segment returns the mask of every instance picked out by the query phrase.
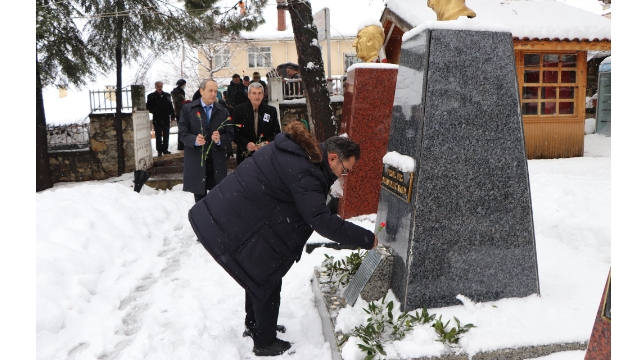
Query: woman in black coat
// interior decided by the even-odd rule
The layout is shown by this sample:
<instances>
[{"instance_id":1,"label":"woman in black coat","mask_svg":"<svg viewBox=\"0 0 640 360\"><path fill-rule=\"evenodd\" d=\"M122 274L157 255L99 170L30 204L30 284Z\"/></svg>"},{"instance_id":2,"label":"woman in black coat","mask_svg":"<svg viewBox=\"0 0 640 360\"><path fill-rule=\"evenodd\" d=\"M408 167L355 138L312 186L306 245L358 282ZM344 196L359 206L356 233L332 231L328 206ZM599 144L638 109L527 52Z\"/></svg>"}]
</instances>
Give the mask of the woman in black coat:
<instances>
[{"instance_id":1,"label":"woman in black coat","mask_svg":"<svg viewBox=\"0 0 640 360\"><path fill-rule=\"evenodd\" d=\"M279 308L282 278L300 257L306 242L314 230L322 236L339 243L371 249L378 240L372 232L352 223L345 221L331 212L325 201L331 186L340 174L348 172L359 157L359 146L345 137L333 137L320 145L300 122L292 122L283 133L276 135L275 140L257 151L219 184L189 211L189 219L198 238L206 249L214 258L246 291L246 311L245 324L254 340L254 354L259 355L277 355L287 350L291 344L276 338L276 327Z\"/></svg>"}]
</instances>

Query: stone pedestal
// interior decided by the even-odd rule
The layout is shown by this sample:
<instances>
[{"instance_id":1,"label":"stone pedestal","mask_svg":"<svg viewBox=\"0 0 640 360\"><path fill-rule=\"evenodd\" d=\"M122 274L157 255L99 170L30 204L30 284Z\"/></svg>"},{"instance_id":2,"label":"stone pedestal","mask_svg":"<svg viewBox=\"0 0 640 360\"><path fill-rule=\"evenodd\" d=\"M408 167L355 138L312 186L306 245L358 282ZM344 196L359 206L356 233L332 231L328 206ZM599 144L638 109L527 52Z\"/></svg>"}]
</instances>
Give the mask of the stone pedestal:
<instances>
[{"instance_id":1,"label":"stone pedestal","mask_svg":"<svg viewBox=\"0 0 640 360\"><path fill-rule=\"evenodd\" d=\"M588 345L584 360L611 360L611 275L609 271L608 280L603 293L594 324L591 336Z\"/></svg>"},{"instance_id":2,"label":"stone pedestal","mask_svg":"<svg viewBox=\"0 0 640 360\"><path fill-rule=\"evenodd\" d=\"M338 214L344 219L356 216L375 213L378 205L380 186L379 175L383 157L386 151L391 118L398 66L391 64L358 64L351 67L347 73L340 133L346 133L348 137L360 145L361 156L353 171L345 177L343 187L343 196L339 201Z\"/></svg>"},{"instance_id":3,"label":"stone pedestal","mask_svg":"<svg viewBox=\"0 0 640 360\"><path fill-rule=\"evenodd\" d=\"M426 28L404 39L397 79L392 122L387 151L415 161L413 171L399 171L388 165L378 167L377 180L385 170L384 182L394 190L381 189L376 223L386 222L387 226L378 236L382 244L389 244L400 257L394 260L392 289L404 310L441 307L460 304L455 295L462 294L478 302L539 294L536 252L527 165L511 34L503 31L479 31ZM401 196L408 191L410 196Z\"/></svg>"},{"instance_id":4,"label":"stone pedestal","mask_svg":"<svg viewBox=\"0 0 640 360\"><path fill-rule=\"evenodd\" d=\"M131 91L132 107L133 111L143 111L147 110L146 107L146 102L145 87L142 85L130 85Z\"/></svg>"}]
</instances>

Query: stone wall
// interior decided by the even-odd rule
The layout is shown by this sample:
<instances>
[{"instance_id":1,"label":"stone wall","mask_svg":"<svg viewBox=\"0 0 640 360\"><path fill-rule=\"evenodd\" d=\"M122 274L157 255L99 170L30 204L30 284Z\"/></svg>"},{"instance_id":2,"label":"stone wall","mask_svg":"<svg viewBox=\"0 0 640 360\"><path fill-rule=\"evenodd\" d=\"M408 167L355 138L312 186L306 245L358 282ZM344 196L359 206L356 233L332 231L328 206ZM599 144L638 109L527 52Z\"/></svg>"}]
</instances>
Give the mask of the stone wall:
<instances>
[{"instance_id":1,"label":"stone wall","mask_svg":"<svg viewBox=\"0 0 640 360\"><path fill-rule=\"evenodd\" d=\"M306 102L293 101L291 102L282 102L278 104L279 107L281 128L283 129L288 123L294 120L300 120L304 119L308 121L308 118ZM340 125L342 114L343 101L332 101L331 104L334 116L336 117L338 124L338 130L340 127Z\"/></svg>"},{"instance_id":2,"label":"stone wall","mask_svg":"<svg viewBox=\"0 0 640 360\"><path fill-rule=\"evenodd\" d=\"M117 165L116 132L114 126L115 114L90 114L90 150L65 151L49 152L49 160L53 182L101 180L117 175ZM123 113L122 125L124 142L125 172L135 171L134 139L132 117L132 113Z\"/></svg>"},{"instance_id":3,"label":"stone wall","mask_svg":"<svg viewBox=\"0 0 640 360\"><path fill-rule=\"evenodd\" d=\"M117 158L116 135L114 124L115 114L112 113L108 114L90 114L90 128L91 150L105 171L111 174L117 175ZM134 138L132 117L132 113L122 113L122 127L124 143L125 172L131 172L135 170Z\"/></svg>"},{"instance_id":4,"label":"stone wall","mask_svg":"<svg viewBox=\"0 0 640 360\"><path fill-rule=\"evenodd\" d=\"M49 152L49 164L53 183L62 182L86 181L93 180L100 180L108 178L109 174L106 173L101 169L100 164L95 158L90 149L67 151Z\"/></svg>"}]
</instances>

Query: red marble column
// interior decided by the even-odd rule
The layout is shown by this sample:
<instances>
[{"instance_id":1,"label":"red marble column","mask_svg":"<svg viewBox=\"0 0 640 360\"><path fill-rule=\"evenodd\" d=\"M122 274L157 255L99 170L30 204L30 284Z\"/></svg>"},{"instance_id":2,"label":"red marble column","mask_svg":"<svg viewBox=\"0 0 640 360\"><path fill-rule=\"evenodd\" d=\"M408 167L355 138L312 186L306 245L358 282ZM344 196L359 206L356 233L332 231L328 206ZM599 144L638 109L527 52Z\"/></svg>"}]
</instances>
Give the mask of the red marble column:
<instances>
[{"instance_id":1,"label":"red marble column","mask_svg":"<svg viewBox=\"0 0 640 360\"><path fill-rule=\"evenodd\" d=\"M591 336L588 345L584 360L611 360L611 319L605 316L611 316L604 311L608 300L610 303L610 289L611 273L609 272L608 280L604 290L600 305L597 312Z\"/></svg>"},{"instance_id":2,"label":"red marble column","mask_svg":"<svg viewBox=\"0 0 640 360\"><path fill-rule=\"evenodd\" d=\"M377 212L382 172L382 158L386 154L392 115L397 75L397 65L387 64L358 64L351 67L347 74L340 133L346 133L348 137L360 145L361 155L352 172L345 176L343 188L343 196L339 202L338 213L343 219L366 214L373 214Z\"/></svg>"}]
</instances>

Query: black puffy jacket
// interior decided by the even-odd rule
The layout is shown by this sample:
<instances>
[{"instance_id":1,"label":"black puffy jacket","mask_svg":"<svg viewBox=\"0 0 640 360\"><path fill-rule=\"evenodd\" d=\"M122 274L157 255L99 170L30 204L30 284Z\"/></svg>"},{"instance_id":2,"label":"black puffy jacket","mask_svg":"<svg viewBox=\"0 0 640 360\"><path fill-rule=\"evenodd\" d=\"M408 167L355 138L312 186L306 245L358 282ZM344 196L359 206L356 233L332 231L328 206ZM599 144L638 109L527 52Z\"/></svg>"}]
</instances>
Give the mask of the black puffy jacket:
<instances>
[{"instance_id":1,"label":"black puffy jacket","mask_svg":"<svg viewBox=\"0 0 640 360\"><path fill-rule=\"evenodd\" d=\"M374 236L372 232L332 214L325 201L331 186L338 177L331 171L324 151L321 162L315 163L310 160L310 154L287 133L279 133L273 142L262 148L244 162L211 191L189 211L189 219L198 238L206 249L223 268L243 287L250 290L258 299L263 300L300 257L306 242L314 230L322 236L339 243L358 246L367 250L373 246Z\"/></svg>"}]
</instances>

